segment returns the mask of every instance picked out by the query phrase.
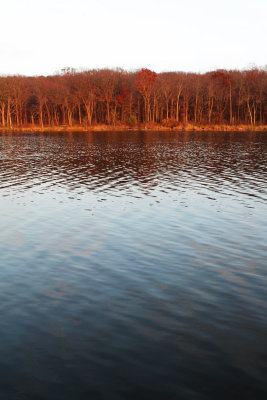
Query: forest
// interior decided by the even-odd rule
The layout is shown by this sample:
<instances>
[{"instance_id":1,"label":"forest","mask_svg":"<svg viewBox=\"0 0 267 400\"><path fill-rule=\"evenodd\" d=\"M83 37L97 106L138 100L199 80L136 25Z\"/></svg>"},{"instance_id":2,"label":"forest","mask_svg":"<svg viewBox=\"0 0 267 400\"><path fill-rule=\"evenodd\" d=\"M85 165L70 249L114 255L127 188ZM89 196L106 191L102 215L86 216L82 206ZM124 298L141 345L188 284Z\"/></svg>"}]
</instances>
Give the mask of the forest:
<instances>
[{"instance_id":1,"label":"forest","mask_svg":"<svg viewBox=\"0 0 267 400\"><path fill-rule=\"evenodd\" d=\"M218 70L202 74L198 73L168 72L157 73L145 68L133 72L117 69L86 70L78 71L71 68L65 68L55 75L47 76L0 76L0 126L1 130L23 127L37 127L41 129L47 127L82 127L86 129L96 126L120 127L118 126L147 128L158 126L173 128L189 124L204 126L219 125L226 124L231 126L244 124L253 127L267 125L267 67L261 69L257 68L242 71L236 70Z\"/></svg>"}]
</instances>

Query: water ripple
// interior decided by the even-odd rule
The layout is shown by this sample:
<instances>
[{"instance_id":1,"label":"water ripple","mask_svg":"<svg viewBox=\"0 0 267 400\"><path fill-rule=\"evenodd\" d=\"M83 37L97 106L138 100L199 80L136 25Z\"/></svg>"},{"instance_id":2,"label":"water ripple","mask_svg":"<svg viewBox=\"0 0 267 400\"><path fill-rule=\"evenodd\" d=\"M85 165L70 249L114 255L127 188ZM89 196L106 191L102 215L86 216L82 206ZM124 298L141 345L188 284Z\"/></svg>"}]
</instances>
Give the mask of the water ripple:
<instances>
[{"instance_id":1,"label":"water ripple","mask_svg":"<svg viewBox=\"0 0 267 400\"><path fill-rule=\"evenodd\" d=\"M1 394L4 399L139 399L263 399L267 397L266 382L267 244L267 135L263 133L207 133L142 132L52 133L0 133L0 332L1 336L0 357Z\"/></svg>"}]
</instances>

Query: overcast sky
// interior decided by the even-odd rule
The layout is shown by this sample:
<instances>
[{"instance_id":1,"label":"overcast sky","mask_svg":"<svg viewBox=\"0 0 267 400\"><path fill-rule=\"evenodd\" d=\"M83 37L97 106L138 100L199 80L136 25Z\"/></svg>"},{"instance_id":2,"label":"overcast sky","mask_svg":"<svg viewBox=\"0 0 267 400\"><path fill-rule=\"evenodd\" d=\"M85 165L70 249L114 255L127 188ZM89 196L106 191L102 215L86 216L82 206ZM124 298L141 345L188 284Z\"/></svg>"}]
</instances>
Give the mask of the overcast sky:
<instances>
[{"instance_id":1,"label":"overcast sky","mask_svg":"<svg viewBox=\"0 0 267 400\"><path fill-rule=\"evenodd\" d=\"M65 67L86 68L121 67L129 70L146 67L156 71L187 71L202 72L219 68L242 69L252 64L263 66L267 64L267 0L261 0L137 0L131 1L123 0L0 0L0 74L48 75Z\"/></svg>"}]
</instances>

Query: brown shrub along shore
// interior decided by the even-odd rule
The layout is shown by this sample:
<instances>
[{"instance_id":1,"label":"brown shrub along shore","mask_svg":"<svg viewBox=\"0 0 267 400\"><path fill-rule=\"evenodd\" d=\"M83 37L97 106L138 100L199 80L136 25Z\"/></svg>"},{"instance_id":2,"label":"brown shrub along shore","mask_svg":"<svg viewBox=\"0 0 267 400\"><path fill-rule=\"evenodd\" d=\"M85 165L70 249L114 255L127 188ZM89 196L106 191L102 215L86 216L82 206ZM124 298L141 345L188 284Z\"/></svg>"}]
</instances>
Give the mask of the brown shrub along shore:
<instances>
[{"instance_id":1,"label":"brown shrub along shore","mask_svg":"<svg viewBox=\"0 0 267 400\"><path fill-rule=\"evenodd\" d=\"M100 124L98 125L91 125L90 127L86 127L77 125L73 126L68 126L64 125L58 126L45 126L41 127L37 125L35 126L30 125L26 126L4 127L0 127L0 132L94 132L117 131L167 131L178 132L187 131L189 132L194 131L198 131L209 132L214 131L243 132L252 131L263 132L267 132L267 125L252 126L250 125L197 125L192 124L182 125L173 127L156 124L141 124L135 127L130 127L127 125L108 125Z\"/></svg>"}]
</instances>

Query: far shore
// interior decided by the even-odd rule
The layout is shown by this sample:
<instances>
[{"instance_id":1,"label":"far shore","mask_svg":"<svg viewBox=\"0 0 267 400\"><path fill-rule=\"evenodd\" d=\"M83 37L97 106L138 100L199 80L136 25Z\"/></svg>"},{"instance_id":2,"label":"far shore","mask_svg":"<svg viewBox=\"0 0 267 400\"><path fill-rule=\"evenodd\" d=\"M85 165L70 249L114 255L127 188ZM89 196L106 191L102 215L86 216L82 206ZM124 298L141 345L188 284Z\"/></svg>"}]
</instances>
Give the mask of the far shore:
<instances>
[{"instance_id":1,"label":"far shore","mask_svg":"<svg viewBox=\"0 0 267 400\"><path fill-rule=\"evenodd\" d=\"M188 123L187 125L182 124L174 127L155 124L141 124L134 127L130 127L127 125L105 125L103 124L87 126L75 125L71 126L67 125L53 126L27 125L22 126L6 127L0 126L0 132L89 132L122 131L165 131L180 132L189 131L187 132L196 131L203 131L209 132L213 131L240 132L254 131L261 132L267 132L267 125L260 125L254 126L241 124L237 125L218 124L202 125Z\"/></svg>"}]
</instances>

